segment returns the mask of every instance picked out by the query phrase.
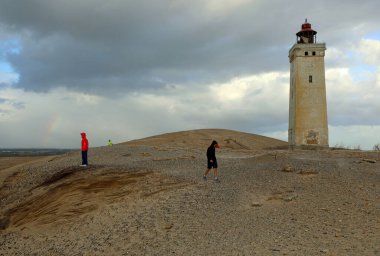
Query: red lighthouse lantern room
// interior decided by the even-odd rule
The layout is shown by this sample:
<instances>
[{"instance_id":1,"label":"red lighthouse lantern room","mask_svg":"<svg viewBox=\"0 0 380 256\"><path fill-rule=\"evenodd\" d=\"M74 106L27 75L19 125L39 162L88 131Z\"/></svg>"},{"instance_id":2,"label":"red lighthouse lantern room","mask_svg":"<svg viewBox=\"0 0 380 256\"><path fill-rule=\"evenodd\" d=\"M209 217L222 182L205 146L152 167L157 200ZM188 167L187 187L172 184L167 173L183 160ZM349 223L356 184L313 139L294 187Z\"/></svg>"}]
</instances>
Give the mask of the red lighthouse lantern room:
<instances>
[{"instance_id":1,"label":"red lighthouse lantern room","mask_svg":"<svg viewBox=\"0 0 380 256\"><path fill-rule=\"evenodd\" d=\"M316 43L316 34L318 33L311 28L311 24L307 22L307 19L305 19L305 23L303 25L302 23L301 30L296 34L297 36L297 43L301 44Z\"/></svg>"}]
</instances>

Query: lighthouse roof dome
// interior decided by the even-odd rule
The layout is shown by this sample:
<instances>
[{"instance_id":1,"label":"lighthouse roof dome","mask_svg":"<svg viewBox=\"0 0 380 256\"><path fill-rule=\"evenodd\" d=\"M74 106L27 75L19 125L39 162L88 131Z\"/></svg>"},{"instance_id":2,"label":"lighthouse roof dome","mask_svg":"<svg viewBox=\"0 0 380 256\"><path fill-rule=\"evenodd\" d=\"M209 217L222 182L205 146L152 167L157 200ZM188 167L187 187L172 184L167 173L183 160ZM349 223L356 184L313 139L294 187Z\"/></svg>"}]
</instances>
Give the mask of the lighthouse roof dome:
<instances>
[{"instance_id":1,"label":"lighthouse roof dome","mask_svg":"<svg viewBox=\"0 0 380 256\"><path fill-rule=\"evenodd\" d=\"M317 34L317 31L313 30L310 23L307 22L307 19L305 19L305 24L304 22L301 26L301 30L295 35L300 36L301 36L305 34L310 34L314 35Z\"/></svg>"}]
</instances>

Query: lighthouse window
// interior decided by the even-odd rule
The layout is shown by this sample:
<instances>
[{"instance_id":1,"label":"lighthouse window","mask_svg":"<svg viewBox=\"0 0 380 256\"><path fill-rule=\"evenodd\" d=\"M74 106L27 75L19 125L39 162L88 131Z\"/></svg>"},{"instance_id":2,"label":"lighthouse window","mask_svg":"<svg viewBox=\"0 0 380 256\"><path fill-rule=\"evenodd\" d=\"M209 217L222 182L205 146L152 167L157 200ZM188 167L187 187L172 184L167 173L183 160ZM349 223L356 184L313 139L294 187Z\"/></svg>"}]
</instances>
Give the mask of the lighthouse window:
<instances>
[{"instance_id":1,"label":"lighthouse window","mask_svg":"<svg viewBox=\"0 0 380 256\"><path fill-rule=\"evenodd\" d=\"M305 52L305 56L308 56L308 52Z\"/></svg>"},{"instance_id":2,"label":"lighthouse window","mask_svg":"<svg viewBox=\"0 0 380 256\"><path fill-rule=\"evenodd\" d=\"M316 54L315 50L314 52L313 50L312 55L315 56Z\"/></svg>"},{"instance_id":3,"label":"lighthouse window","mask_svg":"<svg viewBox=\"0 0 380 256\"><path fill-rule=\"evenodd\" d=\"M312 77L313 76L309 75L309 83L312 83Z\"/></svg>"}]
</instances>

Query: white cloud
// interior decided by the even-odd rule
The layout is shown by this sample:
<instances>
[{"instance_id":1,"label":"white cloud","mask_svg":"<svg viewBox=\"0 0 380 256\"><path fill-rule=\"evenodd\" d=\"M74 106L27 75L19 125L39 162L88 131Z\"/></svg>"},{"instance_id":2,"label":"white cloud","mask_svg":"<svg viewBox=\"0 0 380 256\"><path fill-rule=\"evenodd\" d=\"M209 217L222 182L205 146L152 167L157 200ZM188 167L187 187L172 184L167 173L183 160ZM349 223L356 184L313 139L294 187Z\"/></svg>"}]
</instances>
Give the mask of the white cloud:
<instances>
[{"instance_id":1,"label":"white cloud","mask_svg":"<svg viewBox=\"0 0 380 256\"><path fill-rule=\"evenodd\" d=\"M91 139L93 146L101 146L109 137L115 142L120 142L164 132L191 129L213 127L221 127L252 131L261 127L268 127L276 123L279 116L283 116L283 122L287 121L287 87L288 75L284 73L270 73L242 78L237 78L223 84L184 86L179 85L168 87L165 92L135 93L120 97L116 100L83 93L75 92L61 88L43 94L24 91L10 88L1 92L7 100L18 100L26 106L22 109L12 109L1 119L9 122L2 122L1 130L23 135L26 126L30 130L29 135L22 140L14 140L13 136L2 135L4 144L13 147L32 145L43 147L75 147L78 133L85 130ZM235 92L235 97L229 97L228 91ZM278 105L272 104L267 98L272 98ZM271 113L278 107L278 113Z\"/></svg>"},{"instance_id":2,"label":"white cloud","mask_svg":"<svg viewBox=\"0 0 380 256\"><path fill-rule=\"evenodd\" d=\"M380 41L378 40L362 39L359 46L358 50L358 54L362 57L365 62L370 65L380 66Z\"/></svg>"},{"instance_id":3,"label":"white cloud","mask_svg":"<svg viewBox=\"0 0 380 256\"><path fill-rule=\"evenodd\" d=\"M214 127L227 128L262 134L287 141L289 73L285 72L269 72L245 77L235 78L225 83L188 86L176 85L168 86L164 91L138 92L125 95L115 99L71 91L61 88L42 94L9 88L1 91L1 95L10 102L19 102L24 108L15 108L8 104L8 112L0 116L3 144L12 147L32 146L47 147L77 147L80 131L87 131L92 146L102 146L110 138L116 143L161 133L182 130ZM364 149L372 148L373 136L377 130L368 127L378 127L372 124L357 126L349 123L338 125L345 119L353 120L377 113L376 102L363 104L362 99L368 92L364 91L352 80L348 67L339 69L328 69L326 73L328 88L330 131L330 145L341 144L352 147L359 145ZM369 113L362 113L360 107Z\"/></svg>"},{"instance_id":4,"label":"white cloud","mask_svg":"<svg viewBox=\"0 0 380 256\"><path fill-rule=\"evenodd\" d=\"M252 108L262 107L264 105L274 105L266 99L271 98L281 105L288 100L286 95L288 92L289 74L286 72L271 72L269 73L264 73L245 77L235 78L230 81L220 84L215 84L210 86L210 90L216 101L228 107L239 106L241 107Z\"/></svg>"}]
</instances>

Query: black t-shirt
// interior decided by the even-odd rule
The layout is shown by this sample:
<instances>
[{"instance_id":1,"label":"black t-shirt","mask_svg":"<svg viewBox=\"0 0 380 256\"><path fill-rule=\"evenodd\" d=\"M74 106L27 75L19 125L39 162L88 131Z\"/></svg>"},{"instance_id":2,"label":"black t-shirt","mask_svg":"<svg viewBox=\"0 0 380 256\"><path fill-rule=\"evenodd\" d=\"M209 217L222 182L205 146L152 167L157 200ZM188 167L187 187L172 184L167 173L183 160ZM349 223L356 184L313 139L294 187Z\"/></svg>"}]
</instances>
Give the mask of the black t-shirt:
<instances>
[{"instance_id":1,"label":"black t-shirt","mask_svg":"<svg viewBox=\"0 0 380 256\"><path fill-rule=\"evenodd\" d=\"M212 146L208 147L207 152L207 156L208 160L212 160L215 161L216 159L215 151L215 147L214 145L210 145Z\"/></svg>"}]
</instances>

